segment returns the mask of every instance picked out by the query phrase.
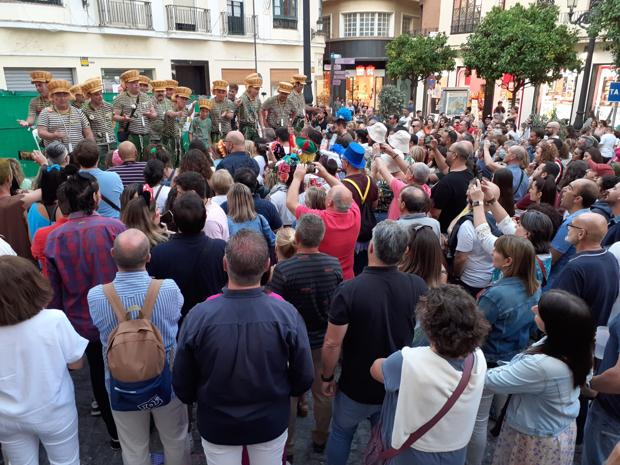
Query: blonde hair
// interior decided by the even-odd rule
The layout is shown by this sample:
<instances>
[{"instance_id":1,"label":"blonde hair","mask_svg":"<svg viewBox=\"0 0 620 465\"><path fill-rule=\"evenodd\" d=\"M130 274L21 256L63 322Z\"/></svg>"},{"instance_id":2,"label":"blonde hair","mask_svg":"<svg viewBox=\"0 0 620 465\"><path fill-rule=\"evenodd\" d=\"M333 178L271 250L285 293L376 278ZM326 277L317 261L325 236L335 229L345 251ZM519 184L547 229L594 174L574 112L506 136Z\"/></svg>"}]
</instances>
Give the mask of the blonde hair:
<instances>
[{"instance_id":1,"label":"blonde hair","mask_svg":"<svg viewBox=\"0 0 620 465\"><path fill-rule=\"evenodd\" d=\"M416 145L411 148L409 153L415 162L420 162L424 163L425 162L426 152L422 147Z\"/></svg>"},{"instance_id":2,"label":"blonde hair","mask_svg":"<svg viewBox=\"0 0 620 465\"><path fill-rule=\"evenodd\" d=\"M212 176L209 182L214 191L218 195L226 195L230 189L234 182L232 177L229 171L225 169L221 169L216 171Z\"/></svg>"},{"instance_id":3,"label":"blonde hair","mask_svg":"<svg viewBox=\"0 0 620 465\"><path fill-rule=\"evenodd\" d=\"M279 229L276 235L275 249L277 256L279 260L285 260L292 257L296 253L297 245L295 239L295 230L290 227L284 227Z\"/></svg>"},{"instance_id":4,"label":"blonde hair","mask_svg":"<svg viewBox=\"0 0 620 465\"><path fill-rule=\"evenodd\" d=\"M503 270L503 277L516 277L521 279L529 296L535 293L539 286L536 276L535 267L536 255L534 247L530 241L522 237L511 235L503 235L497 239L494 245L495 251L506 258L511 258L512 262L506 270Z\"/></svg>"},{"instance_id":5,"label":"blonde hair","mask_svg":"<svg viewBox=\"0 0 620 465\"><path fill-rule=\"evenodd\" d=\"M253 141L249 140L246 140L245 143L245 149L248 154L252 157L256 155L257 155L256 148L256 147Z\"/></svg>"},{"instance_id":6,"label":"blonde hair","mask_svg":"<svg viewBox=\"0 0 620 465\"><path fill-rule=\"evenodd\" d=\"M257 216L252 195L249 188L243 184L239 183L234 183L227 194L228 216L236 223L241 223L255 219Z\"/></svg>"},{"instance_id":7,"label":"blonde hair","mask_svg":"<svg viewBox=\"0 0 620 465\"><path fill-rule=\"evenodd\" d=\"M151 248L159 244L168 240L169 236L167 230L155 223L154 218L156 210L154 201L148 206L143 196L139 195L131 199L124 207L121 213L121 221L129 228L134 228L140 230L147 236Z\"/></svg>"},{"instance_id":8,"label":"blonde hair","mask_svg":"<svg viewBox=\"0 0 620 465\"><path fill-rule=\"evenodd\" d=\"M315 186L313 186L306 190L304 199L306 207L313 209L322 210L326 210L326 193L324 189L319 188Z\"/></svg>"}]
</instances>

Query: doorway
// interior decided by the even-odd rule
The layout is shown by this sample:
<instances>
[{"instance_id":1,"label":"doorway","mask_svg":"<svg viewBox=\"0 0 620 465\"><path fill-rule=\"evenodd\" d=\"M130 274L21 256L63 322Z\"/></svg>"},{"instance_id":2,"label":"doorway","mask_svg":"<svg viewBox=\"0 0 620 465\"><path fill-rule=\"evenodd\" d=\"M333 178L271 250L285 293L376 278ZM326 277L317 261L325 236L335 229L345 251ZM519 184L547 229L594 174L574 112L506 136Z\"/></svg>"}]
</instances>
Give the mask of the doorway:
<instances>
[{"instance_id":1,"label":"doorway","mask_svg":"<svg viewBox=\"0 0 620 465\"><path fill-rule=\"evenodd\" d=\"M172 63L172 72L173 78L179 82L179 85L191 88L194 95L210 95L208 61L194 61L174 60Z\"/></svg>"}]
</instances>

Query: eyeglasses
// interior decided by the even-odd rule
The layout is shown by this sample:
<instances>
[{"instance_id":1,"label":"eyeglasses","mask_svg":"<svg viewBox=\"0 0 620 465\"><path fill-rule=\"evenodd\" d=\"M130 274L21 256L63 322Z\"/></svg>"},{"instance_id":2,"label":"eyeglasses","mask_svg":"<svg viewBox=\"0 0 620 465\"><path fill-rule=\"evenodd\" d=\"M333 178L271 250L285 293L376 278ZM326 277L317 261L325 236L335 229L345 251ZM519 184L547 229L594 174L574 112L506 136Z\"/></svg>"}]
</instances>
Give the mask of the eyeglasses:
<instances>
[{"instance_id":1,"label":"eyeglasses","mask_svg":"<svg viewBox=\"0 0 620 465\"><path fill-rule=\"evenodd\" d=\"M567 225L568 228L572 228L580 230L585 230L585 228L576 226L571 223Z\"/></svg>"}]
</instances>

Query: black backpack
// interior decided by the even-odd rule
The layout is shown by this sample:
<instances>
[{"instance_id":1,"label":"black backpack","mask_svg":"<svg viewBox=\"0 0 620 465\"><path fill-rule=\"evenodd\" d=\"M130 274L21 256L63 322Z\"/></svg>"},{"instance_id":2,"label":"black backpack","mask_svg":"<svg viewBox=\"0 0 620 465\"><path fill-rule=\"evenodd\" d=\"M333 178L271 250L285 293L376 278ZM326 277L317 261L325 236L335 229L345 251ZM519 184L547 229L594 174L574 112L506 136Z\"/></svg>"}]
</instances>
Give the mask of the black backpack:
<instances>
[{"instance_id":1,"label":"black backpack","mask_svg":"<svg viewBox=\"0 0 620 465\"><path fill-rule=\"evenodd\" d=\"M377 222L376 218L372 209L372 206L366 203L367 196L370 190L371 180L369 176L367 176L367 186L363 195L360 188L353 180L346 178L343 180L351 184L357 191L360 197L362 203L361 210L361 226L358 238L358 242L368 242L372 237L372 231Z\"/></svg>"}]
</instances>

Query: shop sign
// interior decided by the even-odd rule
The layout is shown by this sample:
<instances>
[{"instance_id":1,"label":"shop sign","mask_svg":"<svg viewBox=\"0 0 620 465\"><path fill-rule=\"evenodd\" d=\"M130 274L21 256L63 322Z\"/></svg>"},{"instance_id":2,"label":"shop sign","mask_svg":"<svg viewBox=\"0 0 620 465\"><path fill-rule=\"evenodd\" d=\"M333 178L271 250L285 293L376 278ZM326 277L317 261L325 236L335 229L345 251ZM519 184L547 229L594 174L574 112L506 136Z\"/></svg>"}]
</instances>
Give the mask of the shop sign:
<instances>
[{"instance_id":1,"label":"shop sign","mask_svg":"<svg viewBox=\"0 0 620 465\"><path fill-rule=\"evenodd\" d=\"M611 103L614 102L620 102L620 82L614 82L610 84L608 97L607 101Z\"/></svg>"}]
</instances>

